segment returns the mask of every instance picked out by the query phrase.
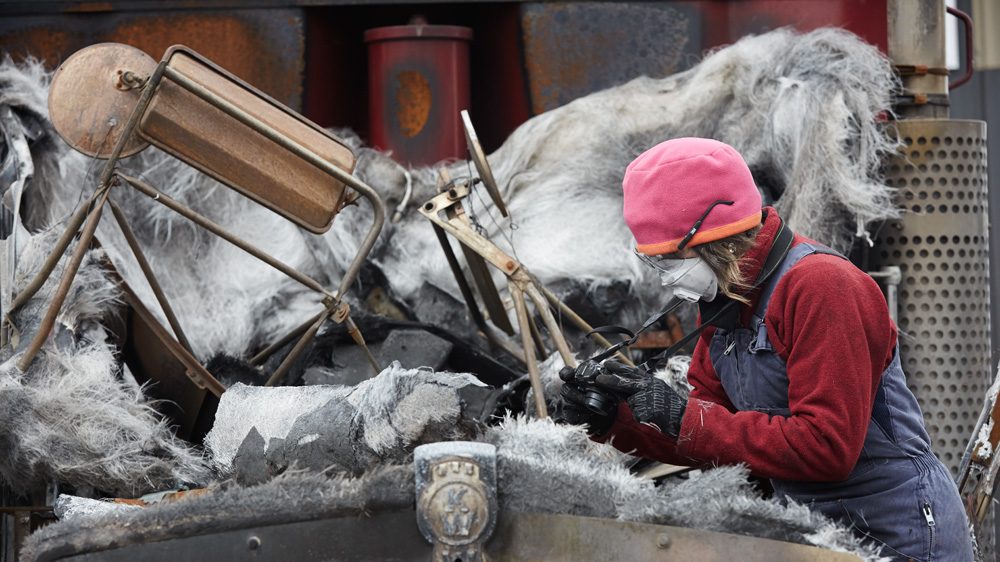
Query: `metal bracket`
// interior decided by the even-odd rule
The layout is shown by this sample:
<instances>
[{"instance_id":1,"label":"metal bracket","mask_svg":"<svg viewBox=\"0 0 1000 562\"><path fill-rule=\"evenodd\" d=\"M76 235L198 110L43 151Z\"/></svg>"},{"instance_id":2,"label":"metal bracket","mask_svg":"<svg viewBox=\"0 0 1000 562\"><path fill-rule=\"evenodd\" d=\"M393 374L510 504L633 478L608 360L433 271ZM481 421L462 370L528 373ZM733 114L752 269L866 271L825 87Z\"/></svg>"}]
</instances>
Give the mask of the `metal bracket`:
<instances>
[{"instance_id":1,"label":"metal bracket","mask_svg":"<svg viewBox=\"0 0 1000 562\"><path fill-rule=\"evenodd\" d=\"M485 562L484 545L496 527L498 510L497 495L496 447L490 444L471 442L441 442L416 447L414 454L414 463L416 491L417 523L422 534L434 547L432 558L433 562L452 562L459 559L465 562Z\"/></svg>"}]
</instances>

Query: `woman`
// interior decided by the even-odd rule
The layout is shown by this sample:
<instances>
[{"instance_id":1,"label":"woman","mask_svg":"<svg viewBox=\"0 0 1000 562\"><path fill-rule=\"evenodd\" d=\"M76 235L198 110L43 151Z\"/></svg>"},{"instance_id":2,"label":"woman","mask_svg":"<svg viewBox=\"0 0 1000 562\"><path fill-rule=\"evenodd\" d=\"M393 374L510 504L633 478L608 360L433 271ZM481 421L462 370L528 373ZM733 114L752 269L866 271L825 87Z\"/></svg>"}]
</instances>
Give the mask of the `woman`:
<instances>
[{"instance_id":1,"label":"woman","mask_svg":"<svg viewBox=\"0 0 1000 562\"><path fill-rule=\"evenodd\" d=\"M770 478L777 498L794 500L852 527L857 533L882 545L884 555L906 560L973 560L968 523L955 485L945 466L934 456L917 401L906 385L896 346L897 334L878 284L843 257L819 244L790 232L772 207L761 209L761 198L743 158L729 145L707 139L685 138L666 141L644 153L628 166L624 179L624 217L637 242L636 254L659 272L664 286L672 295L699 301L701 320L707 324L695 348L688 377L693 388L687 401L644 371L609 362L592 385L621 399L616 412L598 413L586 408L587 383L569 373L561 394L566 421L588 424L595 435L622 450L673 464L746 464L756 476Z\"/></svg>"}]
</instances>

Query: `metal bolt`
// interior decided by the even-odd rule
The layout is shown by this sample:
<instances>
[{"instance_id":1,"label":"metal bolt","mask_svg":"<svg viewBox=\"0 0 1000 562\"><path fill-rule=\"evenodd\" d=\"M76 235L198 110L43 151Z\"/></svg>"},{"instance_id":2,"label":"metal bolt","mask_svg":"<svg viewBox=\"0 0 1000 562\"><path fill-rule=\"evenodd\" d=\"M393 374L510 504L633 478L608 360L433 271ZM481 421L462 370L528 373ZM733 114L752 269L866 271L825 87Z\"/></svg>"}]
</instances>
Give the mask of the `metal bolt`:
<instances>
[{"instance_id":1,"label":"metal bolt","mask_svg":"<svg viewBox=\"0 0 1000 562\"><path fill-rule=\"evenodd\" d=\"M512 270L515 266L514 262L513 261L509 261L505 263L505 268L509 270Z\"/></svg>"},{"instance_id":2,"label":"metal bolt","mask_svg":"<svg viewBox=\"0 0 1000 562\"><path fill-rule=\"evenodd\" d=\"M656 542L657 548L664 549L668 548L671 544L671 540L668 534L662 533L657 536Z\"/></svg>"},{"instance_id":3,"label":"metal bolt","mask_svg":"<svg viewBox=\"0 0 1000 562\"><path fill-rule=\"evenodd\" d=\"M458 197L458 192L453 188L448 191L449 198L454 199Z\"/></svg>"},{"instance_id":4,"label":"metal bolt","mask_svg":"<svg viewBox=\"0 0 1000 562\"><path fill-rule=\"evenodd\" d=\"M429 202L424 205L425 210L427 210L429 211L434 209L434 204Z\"/></svg>"},{"instance_id":5,"label":"metal bolt","mask_svg":"<svg viewBox=\"0 0 1000 562\"><path fill-rule=\"evenodd\" d=\"M261 545L261 540L256 536L251 536L248 540L247 546L251 550L257 550Z\"/></svg>"}]
</instances>

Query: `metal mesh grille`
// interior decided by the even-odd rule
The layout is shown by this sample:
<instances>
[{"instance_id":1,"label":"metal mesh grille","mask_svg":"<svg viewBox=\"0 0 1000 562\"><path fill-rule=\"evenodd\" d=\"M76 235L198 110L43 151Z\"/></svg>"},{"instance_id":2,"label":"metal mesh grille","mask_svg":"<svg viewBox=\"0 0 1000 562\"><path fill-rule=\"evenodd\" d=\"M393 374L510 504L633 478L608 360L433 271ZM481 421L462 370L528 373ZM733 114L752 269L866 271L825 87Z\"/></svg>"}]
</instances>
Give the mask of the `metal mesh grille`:
<instances>
[{"instance_id":1,"label":"metal mesh grille","mask_svg":"<svg viewBox=\"0 0 1000 562\"><path fill-rule=\"evenodd\" d=\"M888 223L880 232L877 256L883 265L898 265L904 274L899 290L900 353L910 388L918 398L936 454L955 473L974 428L990 378L990 320L988 256L985 123L977 121L939 120L906 120L898 123L899 137L907 146L901 155L887 162L887 183L899 189L898 203L907 211L901 220Z\"/></svg>"}]
</instances>

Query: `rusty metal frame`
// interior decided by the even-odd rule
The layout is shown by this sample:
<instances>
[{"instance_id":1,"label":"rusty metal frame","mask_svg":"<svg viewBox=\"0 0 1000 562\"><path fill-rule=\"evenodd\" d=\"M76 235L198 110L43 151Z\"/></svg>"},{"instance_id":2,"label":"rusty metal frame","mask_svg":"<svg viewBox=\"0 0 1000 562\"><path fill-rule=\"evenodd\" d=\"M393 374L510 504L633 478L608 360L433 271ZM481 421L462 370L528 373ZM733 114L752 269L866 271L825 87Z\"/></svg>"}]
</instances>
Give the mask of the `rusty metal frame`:
<instances>
[{"instance_id":1,"label":"rusty metal frame","mask_svg":"<svg viewBox=\"0 0 1000 562\"><path fill-rule=\"evenodd\" d=\"M550 308L555 307L574 324L588 333L594 329L532 276L525 267L474 228L462 208L462 201L471 194L468 180L459 180L449 184L448 188L422 205L419 211L432 223L474 321L489 339L507 350L511 346L497 335L486 322L474 299L472 290L445 235L449 235L457 239L466 256L492 266L505 275L517 322L521 340L521 349L512 350L512 354L525 362L533 390L536 412L539 417L547 417L547 412L536 354L537 347L533 337L532 318L526 305L529 299L566 366L575 366L575 361L559 325ZM510 323L489 272L484 267L485 275L477 274L476 268L470 268L493 323L502 329ZM598 334L591 334L597 342L610 347L611 343ZM632 364L627 357L619 352L619 360ZM489 294L495 295L496 304L492 304Z\"/></svg>"},{"instance_id":2,"label":"rusty metal frame","mask_svg":"<svg viewBox=\"0 0 1000 562\"><path fill-rule=\"evenodd\" d=\"M109 202L110 190L123 182L203 228L232 244L323 296L324 310L301 327L292 330L292 337L278 338L283 345L300 336L299 340L268 380L267 385L276 384L282 379L325 321L347 322L348 330L355 342L364 349L376 373L380 370L351 316L342 296L356 279L382 228L385 218L384 206L376 191L350 173L324 160L307 147L296 142L240 108L168 67L171 50L148 78L137 82L143 90L122 134L104 166L95 193L71 217L64 232L39 272L15 298L2 323L11 324L9 314L34 296L51 274L74 237L81 234L37 333L18 363L20 370L26 370L48 337L84 257L91 244L105 204ZM147 109L155 91L165 77L196 96L344 184L369 201L373 209L373 223L335 292L330 292L317 281L274 258L201 215L161 193L151 185L117 171L117 164L127 141L136 133L139 121ZM178 341L190 352L190 345L120 209L112 203L112 212L167 318ZM273 345L266 350L268 356L279 348Z\"/></svg>"}]
</instances>

